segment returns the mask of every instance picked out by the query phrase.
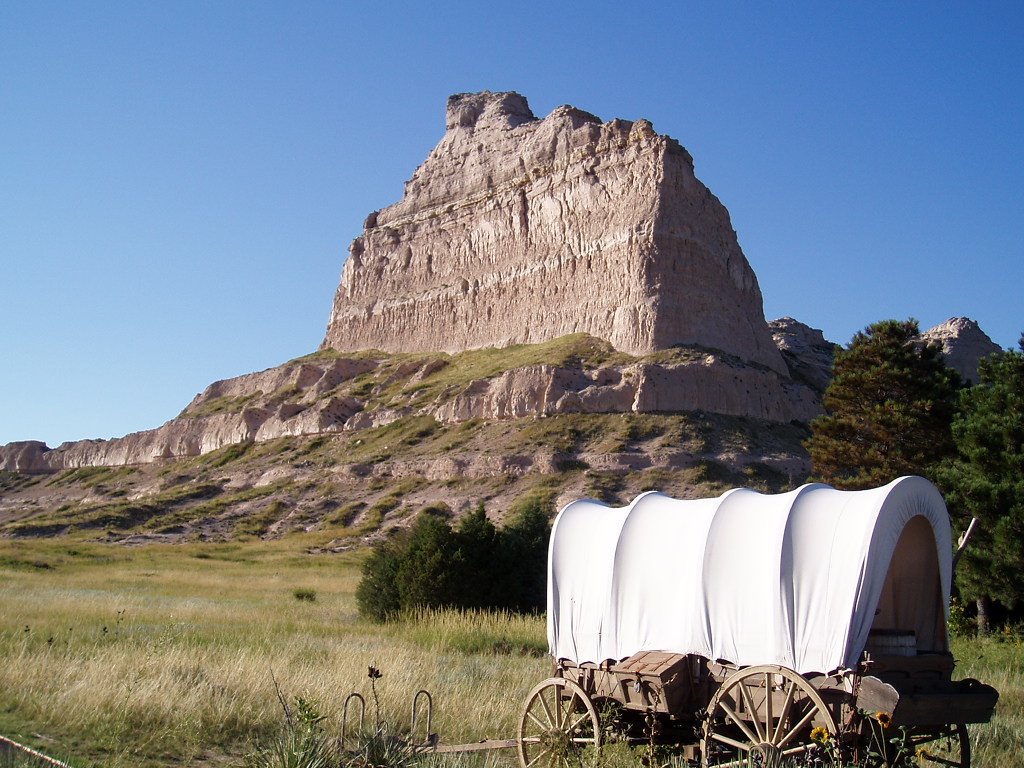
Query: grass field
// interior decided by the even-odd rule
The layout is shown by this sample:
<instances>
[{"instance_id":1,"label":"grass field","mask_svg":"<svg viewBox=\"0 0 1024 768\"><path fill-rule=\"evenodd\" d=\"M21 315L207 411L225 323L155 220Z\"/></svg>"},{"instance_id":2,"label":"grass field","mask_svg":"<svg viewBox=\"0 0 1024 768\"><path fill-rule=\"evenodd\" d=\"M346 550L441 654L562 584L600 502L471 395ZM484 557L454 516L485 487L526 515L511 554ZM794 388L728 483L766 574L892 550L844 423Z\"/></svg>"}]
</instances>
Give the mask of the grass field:
<instances>
[{"instance_id":1,"label":"grass field","mask_svg":"<svg viewBox=\"0 0 1024 768\"><path fill-rule=\"evenodd\" d=\"M326 714L328 731L339 731L342 702L351 690L369 695L368 666L379 667L384 677L376 684L387 719L408 726L411 695L422 687L434 694L434 730L448 743L513 736L520 705L531 686L550 673L541 618L448 614L426 615L413 622L375 627L358 619L353 596L359 573L360 554L306 555L300 536L277 542L127 546L59 540L0 540L0 733L81 766L243 765L245 754L271 738L284 720L275 682L290 703L300 696ZM1024 649L1018 636L957 642L958 675L980 678L1002 691L996 720L971 730L977 768L1007 768L1020 765L1020 746L1024 741Z\"/></svg>"}]
</instances>

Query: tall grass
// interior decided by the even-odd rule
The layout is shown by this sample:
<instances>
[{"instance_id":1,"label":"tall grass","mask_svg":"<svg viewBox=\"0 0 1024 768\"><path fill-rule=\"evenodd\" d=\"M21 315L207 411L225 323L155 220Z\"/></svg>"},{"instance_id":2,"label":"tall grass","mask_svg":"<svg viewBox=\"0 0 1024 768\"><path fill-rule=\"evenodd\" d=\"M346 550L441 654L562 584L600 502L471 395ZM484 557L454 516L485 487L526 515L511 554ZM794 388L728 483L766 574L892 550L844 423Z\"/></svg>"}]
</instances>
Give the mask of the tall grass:
<instances>
[{"instance_id":1,"label":"tall grass","mask_svg":"<svg viewBox=\"0 0 1024 768\"><path fill-rule=\"evenodd\" d=\"M75 766L241 765L256 743L267 744L278 734L282 718L275 678L284 697L310 700L325 717L324 731L332 737L340 732L343 699L353 690L369 696L368 666L378 667L385 675L376 683L384 716L399 729L409 728L411 696L423 687L434 696L434 729L446 744L514 736L521 704L532 685L550 674L543 618L471 612L422 612L389 624L371 625L358 620L354 599L362 555L308 555L300 537L273 543L154 545L136 548L68 541L0 541L0 732L52 754L75 756ZM1013 637L957 641L958 675L976 677L999 688L1002 698L993 724L971 727L976 768L1006 768L1019 765L1019 745L1024 743L1024 646ZM477 758L477 765L510 764L512 757L499 755ZM315 600L296 600L295 592L315 593Z\"/></svg>"},{"instance_id":2,"label":"tall grass","mask_svg":"<svg viewBox=\"0 0 1024 768\"><path fill-rule=\"evenodd\" d=\"M1007 768L1024 765L1024 756L1021 751L1024 740L1024 635L1009 632L986 638L961 638L954 641L954 651L957 661L956 675L961 678L975 678L996 688L1000 694L996 715L990 723L969 726L972 751L972 765L976 768Z\"/></svg>"},{"instance_id":3,"label":"tall grass","mask_svg":"<svg viewBox=\"0 0 1024 768\"><path fill-rule=\"evenodd\" d=\"M424 615L421 622L371 626L358 620L353 598L361 558L351 555L309 557L296 547L261 543L138 548L77 544L72 547L40 542L0 542L0 561L22 565L0 569L0 692L0 732L38 741L32 734L43 734L65 753L108 766L203 764L216 758L239 758L257 739L269 737L280 724L280 708L271 673L286 693L316 702L335 731L340 727L341 703L350 691L367 691L366 669L372 665L385 672L378 686L387 717L400 726L408 724L411 696L422 687L434 694L434 727L447 742L511 734L518 703L536 680L548 675L543 622L538 618ZM295 600L295 589L315 591L316 601Z\"/></svg>"}]
</instances>

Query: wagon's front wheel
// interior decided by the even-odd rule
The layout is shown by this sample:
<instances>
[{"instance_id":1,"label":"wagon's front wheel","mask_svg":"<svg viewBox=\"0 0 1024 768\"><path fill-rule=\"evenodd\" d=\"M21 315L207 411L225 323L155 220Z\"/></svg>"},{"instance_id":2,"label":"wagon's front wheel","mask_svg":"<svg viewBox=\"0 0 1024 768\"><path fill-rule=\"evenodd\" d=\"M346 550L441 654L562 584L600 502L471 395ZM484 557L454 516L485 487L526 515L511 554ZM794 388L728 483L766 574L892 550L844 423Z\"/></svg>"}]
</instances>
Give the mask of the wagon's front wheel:
<instances>
[{"instance_id":1,"label":"wagon's front wheel","mask_svg":"<svg viewBox=\"0 0 1024 768\"><path fill-rule=\"evenodd\" d=\"M829 743L838 736L835 721L821 697L803 676L785 667L774 665L765 665L743 669L730 676L715 693L708 706L701 745L702 767L715 766L775 766L787 758L796 758L817 751L827 750Z\"/></svg>"},{"instance_id":2,"label":"wagon's front wheel","mask_svg":"<svg viewBox=\"0 0 1024 768\"><path fill-rule=\"evenodd\" d=\"M598 714L590 698L582 688L573 681L561 678L550 678L536 685L526 699L520 720L517 746L521 768L572 768L595 761L600 747L600 726Z\"/></svg>"}]
</instances>

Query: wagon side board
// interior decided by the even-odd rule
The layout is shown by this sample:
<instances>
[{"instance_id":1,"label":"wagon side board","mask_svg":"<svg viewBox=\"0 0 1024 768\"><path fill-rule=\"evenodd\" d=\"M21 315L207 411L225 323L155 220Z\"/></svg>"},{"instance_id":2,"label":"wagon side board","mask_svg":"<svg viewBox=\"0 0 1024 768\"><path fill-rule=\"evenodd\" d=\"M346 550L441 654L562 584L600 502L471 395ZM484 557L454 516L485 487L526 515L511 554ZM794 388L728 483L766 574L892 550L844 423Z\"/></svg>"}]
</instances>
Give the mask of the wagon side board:
<instances>
[{"instance_id":1,"label":"wagon side board","mask_svg":"<svg viewBox=\"0 0 1024 768\"><path fill-rule=\"evenodd\" d=\"M974 680L947 681L893 680L887 682L873 676L864 676L860 680L856 706L866 711L891 713L894 723L901 726L938 725L953 723L985 723L991 720L999 694L994 688Z\"/></svg>"},{"instance_id":2,"label":"wagon side board","mask_svg":"<svg viewBox=\"0 0 1024 768\"><path fill-rule=\"evenodd\" d=\"M674 716L691 714L703 707L709 697L707 676L702 658L696 656L644 650L620 662L599 664L585 663L579 665L563 660L558 663L559 673L579 684L592 698L613 700L632 710L657 712Z\"/></svg>"}]
</instances>

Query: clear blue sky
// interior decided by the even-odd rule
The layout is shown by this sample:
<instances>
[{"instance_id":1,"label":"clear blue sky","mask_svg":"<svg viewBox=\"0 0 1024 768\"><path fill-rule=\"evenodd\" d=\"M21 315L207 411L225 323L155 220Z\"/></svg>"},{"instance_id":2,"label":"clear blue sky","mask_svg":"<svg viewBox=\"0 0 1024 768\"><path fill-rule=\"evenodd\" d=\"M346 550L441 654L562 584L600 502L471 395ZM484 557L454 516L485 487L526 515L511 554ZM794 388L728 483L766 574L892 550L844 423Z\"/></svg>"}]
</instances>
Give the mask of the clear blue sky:
<instances>
[{"instance_id":1,"label":"clear blue sky","mask_svg":"<svg viewBox=\"0 0 1024 768\"><path fill-rule=\"evenodd\" d=\"M567 102L607 119L645 117L691 150L699 177L723 200L761 285L768 318L791 314L845 344L857 330L879 319L916 317L925 328L956 315L973 316L1001 347L1014 346L1024 325L1019 297L1024 279L1024 26L1021 3L571 3L122 2L7 0L0 5L0 297L4 329L0 376L0 442L39 438L54 446L65 440L113 437L163 424L212 381L272 366L318 348L348 246L368 212L399 200L404 183L443 133L445 100L451 92L519 90L540 117Z\"/></svg>"}]
</instances>

